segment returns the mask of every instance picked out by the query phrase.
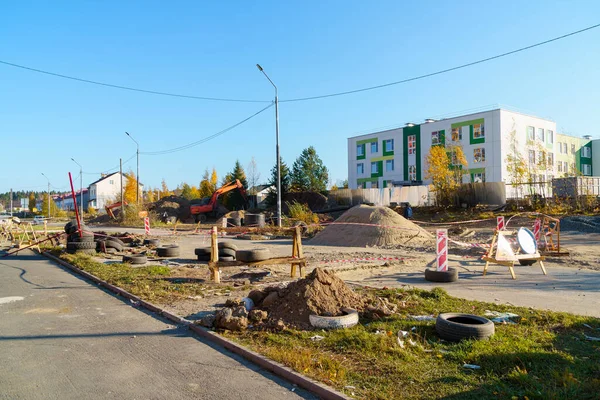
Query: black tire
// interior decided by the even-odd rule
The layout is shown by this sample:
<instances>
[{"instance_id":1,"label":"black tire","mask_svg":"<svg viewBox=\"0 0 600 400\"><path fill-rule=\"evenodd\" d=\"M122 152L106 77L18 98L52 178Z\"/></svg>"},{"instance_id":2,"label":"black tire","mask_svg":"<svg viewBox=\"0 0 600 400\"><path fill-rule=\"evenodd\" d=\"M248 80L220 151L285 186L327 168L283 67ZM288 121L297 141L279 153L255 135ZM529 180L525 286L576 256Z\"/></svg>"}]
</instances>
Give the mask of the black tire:
<instances>
[{"instance_id":1,"label":"black tire","mask_svg":"<svg viewBox=\"0 0 600 400\"><path fill-rule=\"evenodd\" d=\"M197 255L198 261L207 262L209 262L211 258L210 255Z\"/></svg>"},{"instance_id":2,"label":"black tire","mask_svg":"<svg viewBox=\"0 0 600 400\"><path fill-rule=\"evenodd\" d=\"M228 248L222 248L218 250L218 253L219 257L234 257L235 259L236 254L236 250L235 250Z\"/></svg>"},{"instance_id":3,"label":"black tire","mask_svg":"<svg viewBox=\"0 0 600 400\"><path fill-rule=\"evenodd\" d=\"M95 250L96 248L96 243L94 242L67 242L67 249L72 250L88 249L92 249Z\"/></svg>"},{"instance_id":4,"label":"black tire","mask_svg":"<svg viewBox=\"0 0 600 400\"><path fill-rule=\"evenodd\" d=\"M171 245L169 246L159 247L156 249L158 258L159 257L176 257L180 255L180 250L178 246L176 245Z\"/></svg>"},{"instance_id":5,"label":"black tire","mask_svg":"<svg viewBox=\"0 0 600 400\"><path fill-rule=\"evenodd\" d=\"M104 241L103 240L105 247L109 248L113 248L117 250L118 251L122 251L123 249L123 245L118 242L111 239L108 239Z\"/></svg>"},{"instance_id":6,"label":"black tire","mask_svg":"<svg viewBox=\"0 0 600 400\"><path fill-rule=\"evenodd\" d=\"M426 268L425 273L425 280L433 282L454 282L458 280L458 270L454 268L449 267L447 271L438 271L433 268Z\"/></svg>"},{"instance_id":7,"label":"black tire","mask_svg":"<svg viewBox=\"0 0 600 400\"><path fill-rule=\"evenodd\" d=\"M123 258L123 263L138 264L143 264L147 263L147 258L145 255L141 254L134 254L130 255L124 255Z\"/></svg>"},{"instance_id":8,"label":"black tire","mask_svg":"<svg viewBox=\"0 0 600 400\"><path fill-rule=\"evenodd\" d=\"M464 339L474 339L478 340L490 338L495 332L494 323L486 318L474 315L457 313L441 313L436 320L436 330L441 338L448 341L457 342Z\"/></svg>"},{"instance_id":9,"label":"black tire","mask_svg":"<svg viewBox=\"0 0 600 400\"><path fill-rule=\"evenodd\" d=\"M145 239L143 243L145 245L156 246L160 246L160 240L158 239Z\"/></svg>"},{"instance_id":10,"label":"black tire","mask_svg":"<svg viewBox=\"0 0 600 400\"><path fill-rule=\"evenodd\" d=\"M110 236L109 236L105 239L111 241L116 242L122 246L122 247L126 245L125 244L123 241L116 237Z\"/></svg>"},{"instance_id":11,"label":"black tire","mask_svg":"<svg viewBox=\"0 0 600 400\"><path fill-rule=\"evenodd\" d=\"M70 221L65 224L64 229L65 233L70 234L77 230L77 223L74 219L73 221Z\"/></svg>"},{"instance_id":12,"label":"black tire","mask_svg":"<svg viewBox=\"0 0 600 400\"><path fill-rule=\"evenodd\" d=\"M524 259L520 259L519 262L520 265L523 266L530 266L536 263L538 261L536 260Z\"/></svg>"},{"instance_id":13,"label":"black tire","mask_svg":"<svg viewBox=\"0 0 600 400\"><path fill-rule=\"evenodd\" d=\"M207 218L206 214L197 214L193 216L196 223L203 223L207 221Z\"/></svg>"},{"instance_id":14,"label":"black tire","mask_svg":"<svg viewBox=\"0 0 600 400\"><path fill-rule=\"evenodd\" d=\"M235 226L241 226L242 222L241 218L239 217L229 217L231 218L227 218L228 224L228 225Z\"/></svg>"},{"instance_id":15,"label":"black tire","mask_svg":"<svg viewBox=\"0 0 600 400\"><path fill-rule=\"evenodd\" d=\"M80 237L79 232L78 234L77 232L70 235L68 235L67 240L69 242L94 242L94 236L92 235L84 235Z\"/></svg>"},{"instance_id":16,"label":"black tire","mask_svg":"<svg viewBox=\"0 0 600 400\"><path fill-rule=\"evenodd\" d=\"M231 256L223 256L221 257L220 255L219 260L220 261L235 261L235 257Z\"/></svg>"},{"instance_id":17,"label":"black tire","mask_svg":"<svg viewBox=\"0 0 600 400\"><path fill-rule=\"evenodd\" d=\"M194 251L195 255L200 256L205 256L205 255L210 257L211 252L211 248L209 247L205 247L203 248L196 248Z\"/></svg>"},{"instance_id":18,"label":"black tire","mask_svg":"<svg viewBox=\"0 0 600 400\"><path fill-rule=\"evenodd\" d=\"M236 251L236 260L244 262L253 262L266 260L272 257L272 253L268 249L262 248L263 249L245 250L240 250Z\"/></svg>"},{"instance_id":19,"label":"black tire","mask_svg":"<svg viewBox=\"0 0 600 400\"><path fill-rule=\"evenodd\" d=\"M230 241L224 241L218 243L218 248L221 249L230 249L234 251L238 250L236 244Z\"/></svg>"}]
</instances>

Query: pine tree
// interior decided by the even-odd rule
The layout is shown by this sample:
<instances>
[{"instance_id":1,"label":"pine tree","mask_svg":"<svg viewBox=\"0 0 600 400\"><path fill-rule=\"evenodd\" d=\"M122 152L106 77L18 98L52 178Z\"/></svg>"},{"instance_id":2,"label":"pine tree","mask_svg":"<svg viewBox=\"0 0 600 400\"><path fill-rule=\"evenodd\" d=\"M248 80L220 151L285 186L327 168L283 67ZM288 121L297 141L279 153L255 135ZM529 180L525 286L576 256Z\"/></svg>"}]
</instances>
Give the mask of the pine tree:
<instances>
[{"instance_id":1,"label":"pine tree","mask_svg":"<svg viewBox=\"0 0 600 400\"><path fill-rule=\"evenodd\" d=\"M271 177L268 183L270 188L267 194L265 201L268 207L275 207L277 204L277 164L275 164L271 171ZM281 171L281 195L282 201L290 189L291 179L288 166L280 157Z\"/></svg>"},{"instance_id":2,"label":"pine tree","mask_svg":"<svg viewBox=\"0 0 600 400\"><path fill-rule=\"evenodd\" d=\"M329 178L328 170L324 165L313 146L311 146L306 149L304 149L293 165L291 176L291 191L307 191L322 192L326 191Z\"/></svg>"},{"instance_id":3,"label":"pine tree","mask_svg":"<svg viewBox=\"0 0 600 400\"><path fill-rule=\"evenodd\" d=\"M181 190L181 196L186 199L189 200L193 199L192 194L192 188L189 184L185 183L182 183Z\"/></svg>"},{"instance_id":4,"label":"pine tree","mask_svg":"<svg viewBox=\"0 0 600 400\"><path fill-rule=\"evenodd\" d=\"M246 199L242 195L239 190L233 190L226 194L223 199L223 203L227 208L231 210L236 209L243 209L246 204ZM226 174L224 179L228 179L223 183L234 182L238 179L245 190L246 188L247 190L248 184L245 172L239 160L237 160L231 173Z\"/></svg>"}]
</instances>

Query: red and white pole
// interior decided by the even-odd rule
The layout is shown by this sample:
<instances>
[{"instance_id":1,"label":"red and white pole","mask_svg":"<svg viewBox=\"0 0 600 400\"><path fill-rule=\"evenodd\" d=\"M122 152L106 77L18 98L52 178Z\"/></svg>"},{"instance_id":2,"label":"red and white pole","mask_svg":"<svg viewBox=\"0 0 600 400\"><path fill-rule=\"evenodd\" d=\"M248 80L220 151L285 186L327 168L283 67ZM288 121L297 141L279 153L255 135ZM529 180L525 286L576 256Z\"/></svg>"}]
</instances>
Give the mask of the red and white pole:
<instances>
[{"instance_id":1,"label":"red and white pole","mask_svg":"<svg viewBox=\"0 0 600 400\"><path fill-rule=\"evenodd\" d=\"M498 231L502 231L505 230L505 221L504 216L498 216L497 219L497 229Z\"/></svg>"},{"instance_id":2,"label":"red and white pole","mask_svg":"<svg viewBox=\"0 0 600 400\"><path fill-rule=\"evenodd\" d=\"M150 233L150 226L149 217L145 217L144 220L145 235L149 235Z\"/></svg>"},{"instance_id":3,"label":"red and white pole","mask_svg":"<svg viewBox=\"0 0 600 400\"><path fill-rule=\"evenodd\" d=\"M534 227L534 231L533 231L536 242L540 240L541 226L541 219L537 218L535 221Z\"/></svg>"},{"instance_id":4,"label":"red and white pole","mask_svg":"<svg viewBox=\"0 0 600 400\"><path fill-rule=\"evenodd\" d=\"M437 271L448 271L448 249L447 245L448 241L448 233L447 229L439 229L436 231L437 245Z\"/></svg>"}]
</instances>

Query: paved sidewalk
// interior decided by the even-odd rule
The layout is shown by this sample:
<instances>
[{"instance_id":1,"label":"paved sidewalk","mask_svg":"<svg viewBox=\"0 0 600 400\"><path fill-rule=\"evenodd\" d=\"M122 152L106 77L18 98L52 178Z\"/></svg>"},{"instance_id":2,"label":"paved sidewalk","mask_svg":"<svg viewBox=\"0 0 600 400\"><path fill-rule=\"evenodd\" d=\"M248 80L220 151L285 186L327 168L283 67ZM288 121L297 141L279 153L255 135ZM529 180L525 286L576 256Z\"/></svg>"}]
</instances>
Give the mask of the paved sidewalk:
<instances>
[{"instance_id":1,"label":"paved sidewalk","mask_svg":"<svg viewBox=\"0 0 600 400\"><path fill-rule=\"evenodd\" d=\"M209 399L285 399L316 398L310 394L294 388L289 382L282 380L230 353L192 336L187 329L174 326L142 311L64 270L44 257L25 251L14 257L0 258L0 399Z\"/></svg>"}]
</instances>

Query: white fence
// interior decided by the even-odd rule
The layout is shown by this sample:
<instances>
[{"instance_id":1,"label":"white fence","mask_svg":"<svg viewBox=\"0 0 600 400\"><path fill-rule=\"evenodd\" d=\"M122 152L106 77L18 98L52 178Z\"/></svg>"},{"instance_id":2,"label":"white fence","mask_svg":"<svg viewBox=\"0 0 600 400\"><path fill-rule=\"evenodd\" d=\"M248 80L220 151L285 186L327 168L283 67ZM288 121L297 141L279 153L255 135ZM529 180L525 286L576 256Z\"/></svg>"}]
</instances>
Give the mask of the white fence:
<instances>
[{"instance_id":1,"label":"white fence","mask_svg":"<svg viewBox=\"0 0 600 400\"><path fill-rule=\"evenodd\" d=\"M380 206L389 206L391 202L399 205L403 202L408 202L414 206L426 206L433 205L435 201L435 196L433 192L430 192L428 186L406 186L404 187L364 189L339 189L334 191L330 191L328 197L329 202L334 202L341 205L356 205L364 203L371 203Z\"/></svg>"}]
</instances>

